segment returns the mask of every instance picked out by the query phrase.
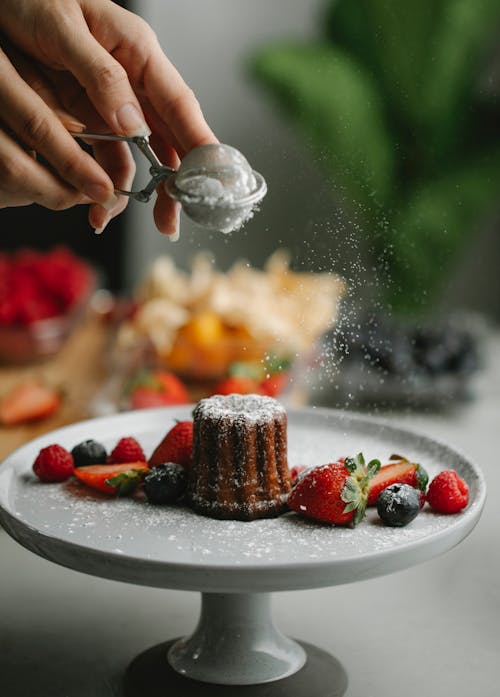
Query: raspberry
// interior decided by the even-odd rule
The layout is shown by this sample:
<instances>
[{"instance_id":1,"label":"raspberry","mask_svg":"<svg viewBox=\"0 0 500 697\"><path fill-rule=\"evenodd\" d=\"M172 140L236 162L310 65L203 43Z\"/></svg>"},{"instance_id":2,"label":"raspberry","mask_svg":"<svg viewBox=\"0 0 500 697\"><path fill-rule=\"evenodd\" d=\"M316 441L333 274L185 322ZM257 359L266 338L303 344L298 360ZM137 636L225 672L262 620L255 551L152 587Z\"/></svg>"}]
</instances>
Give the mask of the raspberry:
<instances>
[{"instance_id":1,"label":"raspberry","mask_svg":"<svg viewBox=\"0 0 500 697\"><path fill-rule=\"evenodd\" d=\"M38 455L33 464L33 471L42 482L60 482L66 480L72 475L74 468L74 462L71 453L61 446L56 444L52 444L40 450Z\"/></svg>"},{"instance_id":2,"label":"raspberry","mask_svg":"<svg viewBox=\"0 0 500 697\"><path fill-rule=\"evenodd\" d=\"M135 438L131 437L125 437L120 440L112 451L109 458L109 462L115 464L142 461L146 462L146 458L142 448Z\"/></svg>"},{"instance_id":3,"label":"raspberry","mask_svg":"<svg viewBox=\"0 0 500 697\"><path fill-rule=\"evenodd\" d=\"M430 506L435 510L442 513L456 513L467 506L469 495L469 490L465 481L459 477L457 473L453 470L446 470L441 472L432 480L427 493L427 500Z\"/></svg>"}]
</instances>

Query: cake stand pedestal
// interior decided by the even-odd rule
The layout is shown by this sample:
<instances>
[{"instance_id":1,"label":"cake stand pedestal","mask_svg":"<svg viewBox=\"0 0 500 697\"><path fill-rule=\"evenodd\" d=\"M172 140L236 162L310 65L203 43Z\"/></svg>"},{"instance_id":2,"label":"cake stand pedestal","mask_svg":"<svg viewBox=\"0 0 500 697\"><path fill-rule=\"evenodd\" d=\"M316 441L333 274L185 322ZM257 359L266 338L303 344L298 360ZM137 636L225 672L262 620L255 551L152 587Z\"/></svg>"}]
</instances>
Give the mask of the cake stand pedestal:
<instances>
[{"instance_id":1,"label":"cake stand pedestal","mask_svg":"<svg viewBox=\"0 0 500 697\"><path fill-rule=\"evenodd\" d=\"M189 638L170 641L154 647L140 655L129 666L124 682L124 697L162 697L166 694L178 694L184 697L214 697L218 695L234 695L237 686L237 694L243 697L279 697L285 695L296 697L341 697L347 688L347 674L339 662L331 655L314 646L290 639L276 629L271 616L271 597L269 593L249 594L227 594L203 593L200 620L193 634Z\"/></svg>"},{"instance_id":2,"label":"cake stand pedestal","mask_svg":"<svg viewBox=\"0 0 500 697\"><path fill-rule=\"evenodd\" d=\"M317 465L343 455L364 452L365 456L383 458L400 451L412 461L424 464L431 477L444 469L455 469L470 487L470 501L463 513L448 517L425 510L405 529L384 528L373 511L355 530L316 525L293 515L250 522L210 520L181 507L155 507L133 499L109 499L69 485L40 485L30 468L40 449L55 442L70 450L75 444L92 437L111 449L122 435L134 435L149 453L177 420L190 419L190 406L126 413L75 424L35 439L9 456L0 467L0 523L13 538L28 549L53 562L92 575L139 585L202 592L200 622L190 637L165 642L142 653L130 664L123 681L124 697L163 697L167 694L200 697L340 697L347 689L347 673L334 657L316 647L285 637L272 622L270 593L343 584L392 573L437 556L455 546L469 534L481 516L486 494L484 478L477 466L445 444L374 418L323 409L292 409L288 411L289 461L294 464Z\"/></svg>"}]
</instances>

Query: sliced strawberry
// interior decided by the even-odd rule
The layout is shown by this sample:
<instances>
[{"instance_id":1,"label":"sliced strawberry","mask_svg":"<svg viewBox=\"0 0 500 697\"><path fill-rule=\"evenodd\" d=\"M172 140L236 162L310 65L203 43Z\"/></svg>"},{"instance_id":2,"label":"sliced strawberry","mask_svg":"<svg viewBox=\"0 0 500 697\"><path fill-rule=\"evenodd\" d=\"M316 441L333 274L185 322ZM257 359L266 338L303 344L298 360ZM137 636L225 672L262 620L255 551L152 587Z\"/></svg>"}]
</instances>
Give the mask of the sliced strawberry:
<instances>
[{"instance_id":1,"label":"sliced strawberry","mask_svg":"<svg viewBox=\"0 0 500 697\"><path fill-rule=\"evenodd\" d=\"M0 401L0 422L5 425L16 425L47 417L55 412L60 406L62 397L60 391L36 378L31 378L16 384Z\"/></svg>"},{"instance_id":2,"label":"sliced strawberry","mask_svg":"<svg viewBox=\"0 0 500 697\"><path fill-rule=\"evenodd\" d=\"M145 462L130 462L128 463L105 465L90 465L77 468L74 471L74 475L85 484L90 487L110 495L125 496L131 493L135 490L145 474L149 469Z\"/></svg>"},{"instance_id":3,"label":"sliced strawberry","mask_svg":"<svg viewBox=\"0 0 500 697\"><path fill-rule=\"evenodd\" d=\"M407 484L416 488L425 493L428 481L428 474L422 466L416 463L411 463L406 459L398 455L394 455L389 459L397 461L380 468L379 472L371 480L368 499L368 505L375 505L379 494L388 486L396 483Z\"/></svg>"}]
</instances>

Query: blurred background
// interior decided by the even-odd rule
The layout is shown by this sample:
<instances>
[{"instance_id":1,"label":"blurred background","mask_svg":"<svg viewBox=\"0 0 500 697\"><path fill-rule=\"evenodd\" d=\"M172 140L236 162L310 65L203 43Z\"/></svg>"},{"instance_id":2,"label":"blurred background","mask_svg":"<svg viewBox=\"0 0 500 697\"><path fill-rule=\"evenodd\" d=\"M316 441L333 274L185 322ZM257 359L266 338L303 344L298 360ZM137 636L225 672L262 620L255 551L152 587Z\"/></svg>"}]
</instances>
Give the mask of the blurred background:
<instances>
[{"instance_id":1,"label":"blurred background","mask_svg":"<svg viewBox=\"0 0 500 697\"><path fill-rule=\"evenodd\" d=\"M181 3L140 0L126 4L152 24L165 51L197 95L208 120L221 141L236 146L267 179L268 193L259 212L242 230L228 235L206 232L183 215L180 241L172 244L153 227L152 205L134 203L97 238L88 227L84 208L55 214L37 208L0 210L1 249L10 250L28 246L44 250L63 243L98 270L98 284L121 298L130 296L158 258L167 255L178 269L188 271L197 252L210 252L217 268L224 272L240 259L259 270L277 249L287 249L291 271L338 276L346 282L343 304L335 335L330 333L321 366L340 357L365 355L371 365L404 378L416 367L428 375L444 372L468 373L480 365L475 347L485 323L495 325L500 319L500 43L500 6L497 0L282 0L246 4L223 0L185 0ZM139 162L138 181L148 178L143 163ZM347 380L360 382L358 365ZM345 403L345 389L340 398L329 398L330 403ZM454 396L453 382L442 389Z\"/></svg>"},{"instance_id":2,"label":"blurred background","mask_svg":"<svg viewBox=\"0 0 500 697\"><path fill-rule=\"evenodd\" d=\"M204 234L184 221L182 241L169 253L182 263L196 247L209 245L223 265L242 254L259 265L277 245L287 245L296 264L317 270L326 262L331 270L346 274L362 289L376 267L379 281L391 288L383 295L400 310L416 310L422 302L426 313L441 306L474 308L500 318L500 278L497 271L500 252L497 203L500 136L499 97L500 58L498 54L500 7L493 0L421 2L399 3L386 0L308 0L276 0L247 7L224 0L188 0L175 8L160 2L136 2L136 8L156 29L168 54L198 95L207 117L221 140L237 146L267 178L270 191L260 214L241 232L228 239ZM130 212L129 238L134 262L128 266L128 281L155 255L164 250L164 241L155 236L148 212L137 205ZM390 264L384 276L383 263Z\"/></svg>"}]
</instances>

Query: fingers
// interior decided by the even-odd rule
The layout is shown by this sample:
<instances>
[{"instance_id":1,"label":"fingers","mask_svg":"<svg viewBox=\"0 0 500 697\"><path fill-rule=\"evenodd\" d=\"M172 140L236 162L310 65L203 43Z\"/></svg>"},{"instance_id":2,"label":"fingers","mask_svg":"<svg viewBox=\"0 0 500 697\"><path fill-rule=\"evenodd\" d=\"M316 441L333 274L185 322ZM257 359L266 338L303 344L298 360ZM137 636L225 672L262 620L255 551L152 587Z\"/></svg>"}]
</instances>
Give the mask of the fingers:
<instances>
[{"instance_id":1,"label":"fingers","mask_svg":"<svg viewBox=\"0 0 500 697\"><path fill-rule=\"evenodd\" d=\"M127 144L123 142L108 142L100 141L93 144L94 157L108 173L117 188L124 190L131 190L136 168L134 160ZM128 203L128 197L118 195L116 204L111 210L106 211L100 206L92 205L89 210L89 223L95 230L96 234L102 233L104 229L112 218L116 216L124 210Z\"/></svg>"},{"instance_id":2,"label":"fingers","mask_svg":"<svg viewBox=\"0 0 500 697\"><path fill-rule=\"evenodd\" d=\"M113 192L113 184L110 178L91 156L84 152L66 130L50 108L24 81L16 71L4 53L0 50L0 111L6 124L28 149L34 150L43 156L54 169L62 180L105 208L110 209L116 204L116 198Z\"/></svg>"},{"instance_id":3,"label":"fingers","mask_svg":"<svg viewBox=\"0 0 500 697\"><path fill-rule=\"evenodd\" d=\"M62 210L83 203L88 203L89 199L79 192L65 184L38 162L6 133L3 129L0 129L0 208L11 206L22 206L36 203L53 210Z\"/></svg>"},{"instance_id":4,"label":"fingers","mask_svg":"<svg viewBox=\"0 0 500 697\"><path fill-rule=\"evenodd\" d=\"M194 147L205 144L218 142L216 137L206 122L199 103L194 94L165 55L156 41L151 47L151 53L146 65L143 76L145 93L162 122L166 125L180 146L179 153L181 157Z\"/></svg>"},{"instance_id":5,"label":"fingers","mask_svg":"<svg viewBox=\"0 0 500 697\"><path fill-rule=\"evenodd\" d=\"M116 59L126 72L131 85L142 101L146 98L151 103L159 118L157 126L164 138L171 132L173 138L172 142L181 157L193 147L218 141L204 119L200 106L194 94L164 53L154 33L146 23L135 15L111 3L97 2L86 0L84 10L91 32L96 38Z\"/></svg>"},{"instance_id":6,"label":"fingers","mask_svg":"<svg viewBox=\"0 0 500 697\"><path fill-rule=\"evenodd\" d=\"M131 136L148 136L150 132L138 100L130 84L126 70L111 54L110 48L102 46L92 34L82 15L77 27L69 27L67 20L57 24L53 29L53 39L55 46L52 50L52 55L56 55L60 63L73 74L88 96L97 111L106 122L112 131L120 135ZM113 22L103 30L112 36L114 32ZM112 14L113 4L109 2L108 14Z\"/></svg>"},{"instance_id":7,"label":"fingers","mask_svg":"<svg viewBox=\"0 0 500 697\"><path fill-rule=\"evenodd\" d=\"M169 236L171 241L178 241L180 232L180 221L181 205L176 201L168 196L163 183L157 188L157 198L154 208L154 218L156 226L161 233ZM179 158L175 150L161 139L156 133L151 138L151 142L155 151L166 165L174 169L178 169L180 162Z\"/></svg>"},{"instance_id":8,"label":"fingers","mask_svg":"<svg viewBox=\"0 0 500 697\"><path fill-rule=\"evenodd\" d=\"M85 131L86 127L80 120L64 109L56 93L45 75L38 69L37 64L19 51L11 44L4 41L3 49L18 73L22 78L41 98L53 111L67 130L73 132Z\"/></svg>"}]
</instances>

